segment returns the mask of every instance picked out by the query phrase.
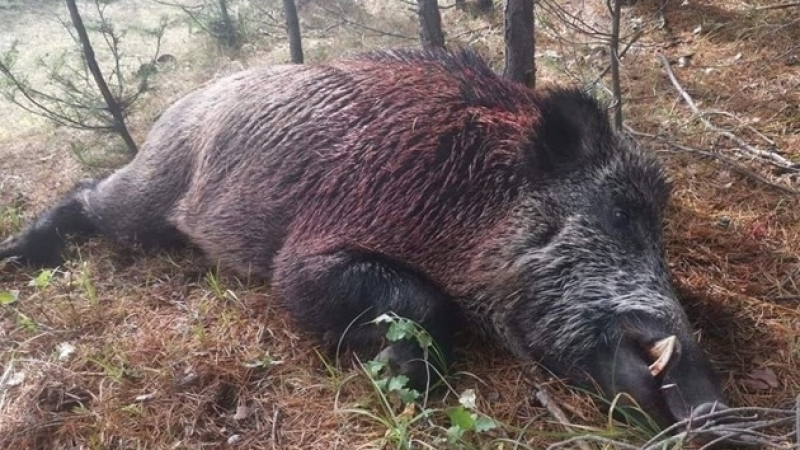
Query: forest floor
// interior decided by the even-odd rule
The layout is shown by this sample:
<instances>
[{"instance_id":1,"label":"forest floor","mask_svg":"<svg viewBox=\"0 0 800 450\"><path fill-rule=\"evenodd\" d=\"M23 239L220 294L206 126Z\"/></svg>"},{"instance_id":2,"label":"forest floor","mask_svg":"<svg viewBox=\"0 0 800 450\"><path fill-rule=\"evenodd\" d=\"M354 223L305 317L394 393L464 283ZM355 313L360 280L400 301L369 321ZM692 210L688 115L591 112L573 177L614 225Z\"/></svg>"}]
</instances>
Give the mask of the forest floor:
<instances>
[{"instance_id":1,"label":"forest floor","mask_svg":"<svg viewBox=\"0 0 800 450\"><path fill-rule=\"evenodd\" d=\"M296 330L266 287L211 268L195 253L144 253L94 240L75 248L76 256L55 272L17 271L0 265L0 449L179 449L216 448L311 449L403 448L445 448L540 449L573 435L533 398L535 389L545 388L579 431L642 445L650 436L610 420L585 396L467 333L461 336L451 391L428 400L429 416L385 402L363 367L351 358L333 361ZM675 285L734 406L786 407L800 394L800 175L795 169L777 167L782 159L800 163L800 7L771 8L773 1L688 0L669 2L642 0L624 8L623 29L638 38L621 59L625 122L637 140L659 154L674 180L675 194L668 211L667 248ZM86 167L72 156L71 146L110 148L106 139L52 126L0 101L0 238L13 233L82 177L102 175L108 168ZM157 114L183 94L205 82L244 67L288 60L287 42L268 27L235 58L225 54L178 18L181 11L157 9L145 0L118 0L109 6L152 27L165 12L176 22L161 51L177 56L174 64L164 69L132 120L133 136L140 143ZM308 62L321 61L352 50L416 45L416 26L407 5L397 0L299 1ZM596 35L564 25L564 12L538 2L538 84L590 83L606 67L607 53ZM60 51L51 46L60 26L40 11L61 11L59 2L42 0L36 13L14 2L0 8L0 46L19 38L27 46L20 63L37 79L36 59ZM502 6L493 15L476 16L447 7L442 16L450 45L468 45L484 53L498 70L502 67ZM470 431L448 444L449 409L468 399L463 393L475 392L475 409L499 426L484 432ZM580 28L608 29L604 1L562 2ZM702 112L695 114L667 76L658 54L666 56L682 88ZM773 155L769 161L739 151L745 147L719 131L728 131L756 149ZM600 86L598 96L609 98Z\"/></svg>"}]
</instances>

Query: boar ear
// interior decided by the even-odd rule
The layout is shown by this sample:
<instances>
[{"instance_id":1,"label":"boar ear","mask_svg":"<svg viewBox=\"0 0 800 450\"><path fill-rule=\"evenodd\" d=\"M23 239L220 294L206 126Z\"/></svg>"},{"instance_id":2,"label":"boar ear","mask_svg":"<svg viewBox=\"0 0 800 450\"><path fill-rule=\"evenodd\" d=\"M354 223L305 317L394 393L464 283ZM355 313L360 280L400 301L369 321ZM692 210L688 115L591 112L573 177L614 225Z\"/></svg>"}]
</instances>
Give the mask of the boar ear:
<instances>
[{"instance_id":1,"label":"boar ear","mask_svg":"<svg viewBox=\"0 0 800 450\"><path fill-rule=\"evenodd\" d=\"M574 89L558 89L538 92L534 101L539 113L539 120L531 137L531 146L525 155L531 169L538 174L558 173L571 170L590 161L600 162L604 159L608 149L613 143L613 133L606 112L596 99L576 88Z\"/></svg>"}]
</instances>

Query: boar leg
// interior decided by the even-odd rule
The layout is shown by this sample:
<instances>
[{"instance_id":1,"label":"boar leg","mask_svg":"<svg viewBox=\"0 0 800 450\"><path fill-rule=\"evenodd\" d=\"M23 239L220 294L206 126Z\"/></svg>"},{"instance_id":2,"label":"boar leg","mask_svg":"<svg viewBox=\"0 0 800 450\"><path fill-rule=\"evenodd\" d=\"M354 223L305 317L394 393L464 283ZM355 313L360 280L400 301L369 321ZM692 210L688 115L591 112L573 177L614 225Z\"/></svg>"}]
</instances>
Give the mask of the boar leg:
<instances>
[{"instance_id":1,"label":"boar leg","mask_svg":"<svg viewBox=\"0 0 800 450\"><path fill-rule=\"evenodd\" d=\"M383 314L392 313L415 322L424 328L435 343L436 351L429 349L427 354L414 339L392 342L379 356L385 359L393 373L409 376L410 385L422 391L437 381L448 365L452 351L453 308L447 296L422 275L396 262L381 256L357 252L339 251L333 253L304 256L280 256L276 262L274 284L277 293L300 326L322 338L323 342L334 348L375 349L381 345L387 329L387 324L375 324L372 320Z\"/></svg>"},{"instance_id":2,"label":"boar leg","mask_svg":"<svg viewBox=\"0 0 800 450\"><path fill-rule=\"evenodd\" d=\"M24 230L0 243L0 261L11 259L20 264L43 267L52 267L58 265L61 261L61 254L66 242L67 236L90 236L97 233L97 228L95 222L87 213L80 198L87 192L94 188L96 181L87 181L79 184L61 199L59 203L42 214Z\"/></svg>"},{"instance_id":3,"label":"boar leg","mask_svg":"<svg viewBox=\"0 0 800 450\"><path fill-rule=\"evenodd\" d=\"M0 262L9 259L19 264L37 267L55 267L63 261L63 251L70 238L101 235L127 245L137 244L145 247L174 248L186 244L183 235L164 218L174 202L174 192L181 192L180 188L166 183L159 183L164 177L154 180L138 174L140 168L132 164L101 181L92 180L80 183L68 193L54 206L47 210L22 231L0 243Z\"/></svg>"}]
</instances>

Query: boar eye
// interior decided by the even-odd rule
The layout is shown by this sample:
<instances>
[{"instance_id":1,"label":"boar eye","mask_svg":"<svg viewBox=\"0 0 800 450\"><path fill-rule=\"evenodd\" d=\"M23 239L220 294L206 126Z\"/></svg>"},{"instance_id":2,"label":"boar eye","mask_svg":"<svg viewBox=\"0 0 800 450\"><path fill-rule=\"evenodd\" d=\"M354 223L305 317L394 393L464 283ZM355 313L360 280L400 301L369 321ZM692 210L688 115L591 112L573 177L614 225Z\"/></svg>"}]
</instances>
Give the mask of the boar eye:
<instances>
[{"instance_id":1,"label":"boar eye","mask_svg":"<svg viewBox=\"0 0 800 450\"><path fill-rule=\"evenodd\" d=\"M619 208L615 208L612 212L612 223L615 228L625 228L629 226L631 219L630 213L627 211Z\"/></svg>"}]
</instances>

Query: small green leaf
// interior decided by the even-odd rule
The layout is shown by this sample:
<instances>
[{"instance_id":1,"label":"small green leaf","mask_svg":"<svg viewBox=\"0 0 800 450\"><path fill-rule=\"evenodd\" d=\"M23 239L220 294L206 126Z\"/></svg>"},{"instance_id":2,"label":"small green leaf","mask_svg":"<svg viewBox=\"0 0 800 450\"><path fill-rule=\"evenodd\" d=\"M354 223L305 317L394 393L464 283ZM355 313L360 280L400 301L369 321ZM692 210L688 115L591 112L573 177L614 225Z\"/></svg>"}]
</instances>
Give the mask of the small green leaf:
<instances>
[{"instance_id":1,"label":"small green leaf","mask_svg":"<svg viewBox=\"0 0 800 450\"><path fill-rule=\"evenodd\" d=\"M398 396L403 403L410 403L414 401L419 398L420 394L419 392L413 389L403 389L397 392Z\"/></svg>"},{"instance_id":2,"label":"small green leaf","mask_svg":"<svg viewBox=\"0 0 800 450\"><path fill-rule=\"evenodd\" d=\"M481 433L493 429L497 428L497 424L494 420L487 416L480 414L475 420L474 428L476 432Z\"/></svg>"},{"instance_id":3,"label":"small green leaf","mask_svg":"<svg viewBox=\"0 0 800 450\"><path fill-rule=\"evenodd\" d=\"M405 339L414 335L414 323L403 319L402 321L392 322L387 331L386 335L387 339L394 342L400 340Z\"/></svg>"},{"instance_id":4,"label":"small green leaf","mask_svg":"<svg viewBox=\"0 0 800 450\"><path fill-rule=\"evenodd\" d=\"M374 382L376 386L380 391L385 392L387 387L388 381L388 380L384 378L385 379L375 379Z\"/></svg>"},{"instance_id":5,"label":"small green leaf","mask_svg":"<svg viewBox=\"0 0 800 450\"><path fill-rule=\"evenodd\" d=\"M447 439L448 443L453 444L459 441L463 437L464 431L463 429L456 425L450 427L447 431Z\"/></svg>"},{"instance_id":6,"label":"small green leaf","mask_svg":"<svg viewBox=\"0 0 800 450\"><path fill-rule=\"evenodd\" d=\"M422 348L428 348L432 347L433 343L433 339L428 333L423 330L419 330L421 331L417 333L417 341Z\"/></svg>"},{"instance_id":7,"label":"small green leaf","mask_svg":"<svg viewBox=\"0 0 800 450\"><path fill-rule=\"evenodd\" d=\"M29 331L34 332L38 331L38 326L36 322L32 319L23 313L17 312L18 315L17 320L17 324L22 327Z\"/></svg>"},{"instance_id":8,"label":"small green leaf","mask_svg":"<svg viewBox=\"0 0 800 450\"><path fill-rule=\"evenodd\" d=\"M475 420L472 414L467 409L462 406L455 407L450 407L445 410L452 424L459 427L464 431L468 431L473 429Z\"/></svg>"},{"instance_id":9,"label":"small green leaf","mask_svg":"<svg viewBox=\"0 0 800 450\"><path fill-rule=\"evenodd\" d=\"M398 375L393 377L389 380L388 389L390 391L399 391L403 389L407 386L409 380L407 376L403 375Z\"/></svg>"},{"instance_id":10,"label":"small green leaf","mask_svg":"<svg viewBox=\"0 0 800 450\"><path fill-rule=\"evenodd\" d=\"M377 379L380 375L383 370L386 366L386 363L382 361L373 360L367 361L364 365L366 371L369 376L373 379Z\"/></svg>"},{"instance_id":11,"label":"small green leaf","mask_svg":"<svg viewBox=\"0 0 800 450\"><path fill-rule=\"evenodd\" d=\"M0 291L0 306L4 306L13 304L18 301L19 291L14 290L12 291Z\"/></svg>"},{"instance_id":12,"label":"small green leaf","mask_svg":"<svg viewBox=\"0 0 800 450\"><path fill-rule=\"evenodd\" d=\"M45 287L49 286L52 280L54 274L55 273L51 270L46 269L41 271L37 277L31 280L28 284L29 286L34 287L38 289L42 289Z\"/></svg>"}]
</instances>

